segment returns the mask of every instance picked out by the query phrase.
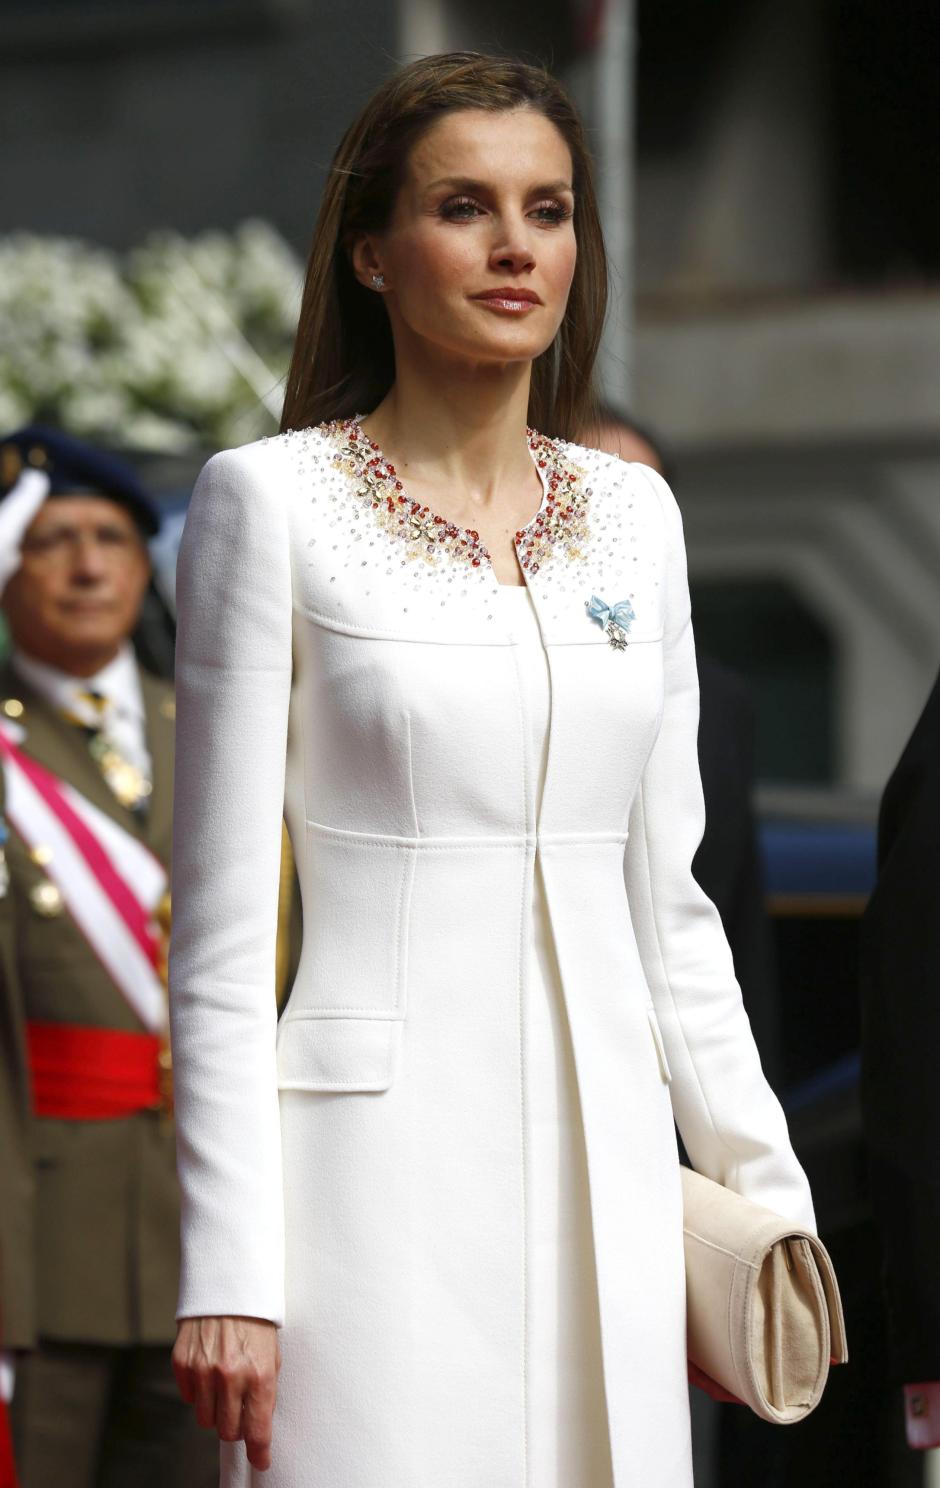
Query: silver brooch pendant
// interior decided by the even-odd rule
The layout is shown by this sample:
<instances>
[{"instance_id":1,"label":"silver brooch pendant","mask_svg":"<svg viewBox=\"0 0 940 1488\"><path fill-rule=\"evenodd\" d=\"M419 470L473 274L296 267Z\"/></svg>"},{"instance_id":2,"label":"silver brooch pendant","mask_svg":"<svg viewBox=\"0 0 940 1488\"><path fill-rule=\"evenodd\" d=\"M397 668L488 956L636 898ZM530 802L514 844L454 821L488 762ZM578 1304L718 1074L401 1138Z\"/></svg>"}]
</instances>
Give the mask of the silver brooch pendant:
<instances>
[{"instance_id":1,"label":"silver brooch pendant","mask_svg":"<svg viewBox=\"0 0 940 1488\"><path fill-rule=\"evenodd\" d=\"M601 625L612 648L620 651L625 650L628 644L628 634L631 623L636 617L632 605L627 598L610 605L596 595L592 595L585 605L589 617Z\"/></svg>"}]
</instances>

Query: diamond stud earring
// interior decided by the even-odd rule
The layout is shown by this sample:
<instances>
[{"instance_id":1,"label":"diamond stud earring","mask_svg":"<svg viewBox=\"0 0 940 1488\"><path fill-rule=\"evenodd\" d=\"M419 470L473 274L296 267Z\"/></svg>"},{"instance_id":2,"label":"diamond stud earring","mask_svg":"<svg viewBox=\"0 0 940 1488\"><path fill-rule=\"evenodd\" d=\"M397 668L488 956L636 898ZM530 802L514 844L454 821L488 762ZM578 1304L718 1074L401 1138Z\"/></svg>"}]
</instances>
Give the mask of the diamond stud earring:
<instances>
[{"instance_id":1,"label":"diamond stud earring","mask_svg":"<svg viewBox=\"0 0 940 1488\"><path fill-rule=\"evenodd\" d=\"M385 283L384 274L380 273L374 273L372 276L372 285L377 290L384 288Z\"/></svg>"}]
</instances>

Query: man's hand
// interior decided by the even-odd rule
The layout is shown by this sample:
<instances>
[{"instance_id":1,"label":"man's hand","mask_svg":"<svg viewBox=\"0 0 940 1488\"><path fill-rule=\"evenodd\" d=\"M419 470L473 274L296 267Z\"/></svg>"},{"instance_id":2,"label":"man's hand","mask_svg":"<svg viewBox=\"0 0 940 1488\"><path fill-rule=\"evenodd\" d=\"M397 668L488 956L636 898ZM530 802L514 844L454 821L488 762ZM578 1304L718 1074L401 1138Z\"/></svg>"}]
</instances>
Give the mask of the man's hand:
<instances>
[{"instance_id":1,"label":"man's hand","mask_svg":"<svg viewBox=\"0 0 940 1488\"><path fill-rule=\"evenodd\" d=\"M904 1386L907 1441L910 1448L918 1450L928 1450L940 1447L940 1382L935 1381L918 1384L908 1384Z\"/></svg>"},{"instance_id":2,"label":"man's hand","mask_svg":"<svg viewBox=\"0 0 940 1488\"><path fill-rule=\"evenodd\" d=\"M194 1405L199 1425L217 1430L221 1441L245 1441L248 1460L257 1471L266 1471L271 1465L272 1420L281 1358L276 1326L271 1322L250 1317L212 1317L181 1319L172 1356L173 1369L182 1398L188 1404Z\"/></svg>"}]
</instances>

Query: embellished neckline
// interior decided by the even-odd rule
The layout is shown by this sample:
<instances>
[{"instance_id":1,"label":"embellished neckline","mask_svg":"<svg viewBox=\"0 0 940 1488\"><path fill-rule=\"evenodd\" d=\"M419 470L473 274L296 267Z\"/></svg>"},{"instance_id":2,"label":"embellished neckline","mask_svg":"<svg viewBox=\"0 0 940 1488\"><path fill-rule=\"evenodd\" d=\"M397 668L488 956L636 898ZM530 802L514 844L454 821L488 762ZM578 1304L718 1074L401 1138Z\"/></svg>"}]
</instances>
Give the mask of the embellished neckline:
<instances>
[{"instance_id":1,"label":"embellished neckline","mask_svg":"<svg viewBox=\"0 0 940 1488\"><path fill-rule=\"evenodd\" d=\"M408 557L437 565L444 556L466 563L472 568L493 567L491 556L477 530L460 527L408 495L394 465L361 426L366 414L325 423L321 429L334 445L333 464L353 481L360 499L369 505L380 525L408 548ZM563 444L531 429L526 430L527 445L542 485L542 499L538 511L513 537L522 569L533 575L559 545L570 559L585 557L583 549L589 538L587 507L590 490L584 487L582 469L565 461Z\"/></svg>"}]
</instances>

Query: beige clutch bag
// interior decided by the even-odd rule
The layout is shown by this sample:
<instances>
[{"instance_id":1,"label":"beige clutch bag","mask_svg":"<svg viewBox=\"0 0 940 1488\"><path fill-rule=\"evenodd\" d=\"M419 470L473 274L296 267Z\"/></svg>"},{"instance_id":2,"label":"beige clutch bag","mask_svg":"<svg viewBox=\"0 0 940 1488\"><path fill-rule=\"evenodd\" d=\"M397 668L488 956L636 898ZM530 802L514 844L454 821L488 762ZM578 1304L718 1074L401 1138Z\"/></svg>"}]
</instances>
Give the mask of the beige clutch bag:
<instances>
[{"instance_id":1,"label":"beige clutch bag","mask_svg":"<svg viewBox=\"0 0 940 1488\"><path fill-rule=\"evenodd\" d=\"M801 1420L819 1404L831 1362L846 1362L847 1353L842 1305L832 1263L824 1246L815 1236L694 1171L683 1167L684 1239L687 1286L687 1348L690 1361L765 1420L783 1425Z\"/></svg>"}]
</instances>

